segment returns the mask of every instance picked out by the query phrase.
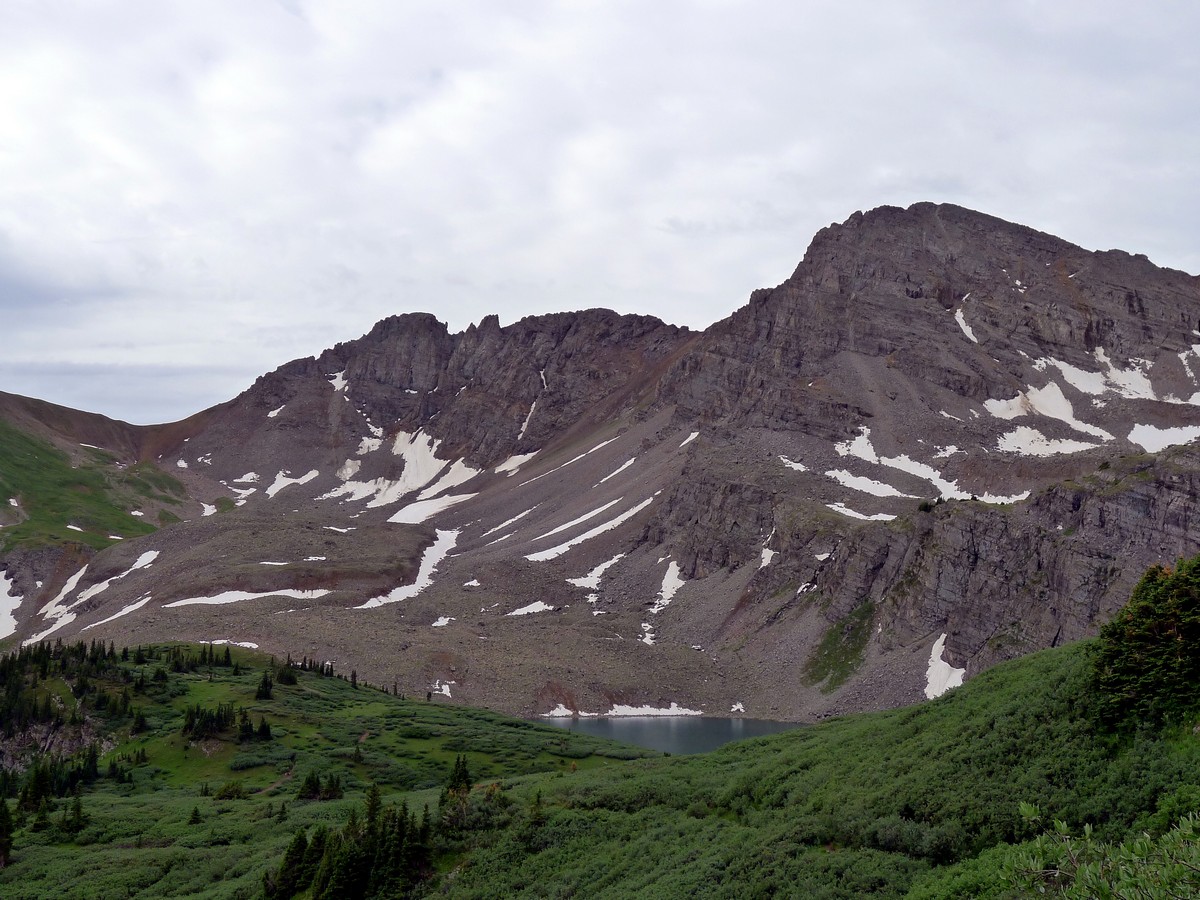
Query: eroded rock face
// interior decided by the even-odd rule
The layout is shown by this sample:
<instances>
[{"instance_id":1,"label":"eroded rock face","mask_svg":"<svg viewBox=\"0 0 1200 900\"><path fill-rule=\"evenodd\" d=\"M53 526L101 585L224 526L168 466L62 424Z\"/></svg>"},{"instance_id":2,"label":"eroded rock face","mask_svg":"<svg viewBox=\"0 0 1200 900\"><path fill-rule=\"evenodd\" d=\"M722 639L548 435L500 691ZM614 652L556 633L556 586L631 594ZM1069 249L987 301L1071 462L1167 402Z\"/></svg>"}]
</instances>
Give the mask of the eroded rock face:
<instances>
[{"instance_id":1,"label":"eroded rock face","mask_svg":"<svg viewBox=\"0 0 1200 900\"><path fill-rule=\"evenodd\" d=\"M62 604L76 616L54 633L135 641L171 637L248 639L278 653L339 660L370 680L527 714L678 705L715 714L800 718L915 701L925 696L927 663L945 633L942 661L971 675L1002 659L1091 633L1123 602L1146 566L1200 553L1200 525L1193 514L1200 458L1190 442L1200 436L1200 280L1118 251L1092 253L1048 235L953 206L917 205L858 214L817 234L793 276L701 334L604 309L530 317L504 327L493 316L457 335L426 313L389 317L361 338L265 375L238 398L183 422L146 430L86 421L89 435L111 435L126 456L154 460L187 485L182 522L98 555ZM19 636L29 638L56 624L39 611L77 569L53 554L4 556L33 601L22 604ZM80 415L38 413L27 401L4 414L59 441L79 440ZM213 606L194 601L237 589L256 597ZM831 655L849 663L844 684L822 667ZM160 554L149 568L129 569L151 547Z\"/></svg>"}]
</instances>

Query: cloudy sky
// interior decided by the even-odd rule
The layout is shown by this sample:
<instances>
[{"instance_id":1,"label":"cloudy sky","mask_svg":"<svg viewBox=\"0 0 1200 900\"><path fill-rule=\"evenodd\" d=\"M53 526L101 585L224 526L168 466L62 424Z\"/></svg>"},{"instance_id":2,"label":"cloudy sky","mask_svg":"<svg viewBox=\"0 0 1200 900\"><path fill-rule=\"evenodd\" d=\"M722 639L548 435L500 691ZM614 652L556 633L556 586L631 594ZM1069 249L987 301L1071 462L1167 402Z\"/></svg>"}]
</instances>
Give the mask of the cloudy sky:
<instances>
[{"instance_id":1,"label":"cloudy sky","mask_svg":"<svg viewBox=\"0 0 1200 900\"><path fill-rule=\"evenodd\" d=\"M507 324L526 314L603 306L700 328L731 313L755 289L788 277L815 231L860 209L925 200L955 202L1045 230L1092 249L1119 247L1191 273L1200 272L1200 5L1192 2L840 2L413 0L6 0L0 17L0 388L141 423L174 420L236 395L263 372L361 334L389 313L430 310L457 330L493 311Z\"/></svg>"}]
</instances>

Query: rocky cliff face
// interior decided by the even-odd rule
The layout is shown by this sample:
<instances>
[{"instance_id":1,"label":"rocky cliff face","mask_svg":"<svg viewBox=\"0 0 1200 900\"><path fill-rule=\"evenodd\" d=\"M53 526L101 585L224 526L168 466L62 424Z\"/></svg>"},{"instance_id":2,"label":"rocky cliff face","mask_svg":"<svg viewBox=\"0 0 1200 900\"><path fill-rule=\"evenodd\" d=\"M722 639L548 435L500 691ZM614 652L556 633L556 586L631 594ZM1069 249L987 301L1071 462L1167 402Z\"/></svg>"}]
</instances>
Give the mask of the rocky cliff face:
<instances>
[{"instance_id":1,"label":"rocky cliff face","mask_svg":"<svg viewBox=\"0 0 1200 900\"><path fill-rule=\"evenodd\" d=\"M956 668L970 675L1005 658L1091 633L1123 601L1145 566L1200 552L1195 506L1200 408L1200 280L1118 251L1091 253L1051 236L956 207L921 204L862 213L818 233L792 277L701 334L603 310L532 317L502 328L494 316L458 335L427 314L383 320L368 335L264 376L239 398L171 427L115 430L105 439L121 461L153 460L187 487L181 522L105 550L77 571L44 548L35 580L28 549L10 548L0 564L20 583L19 638L78 633L119 640L230 638L355 666L368 679L523 713L600 712L679 705L708 713L800 718L915 701ZM58 421L52 439L81 441L69 415L27 412L18 424Z\"/></svg>"}]
</instances>

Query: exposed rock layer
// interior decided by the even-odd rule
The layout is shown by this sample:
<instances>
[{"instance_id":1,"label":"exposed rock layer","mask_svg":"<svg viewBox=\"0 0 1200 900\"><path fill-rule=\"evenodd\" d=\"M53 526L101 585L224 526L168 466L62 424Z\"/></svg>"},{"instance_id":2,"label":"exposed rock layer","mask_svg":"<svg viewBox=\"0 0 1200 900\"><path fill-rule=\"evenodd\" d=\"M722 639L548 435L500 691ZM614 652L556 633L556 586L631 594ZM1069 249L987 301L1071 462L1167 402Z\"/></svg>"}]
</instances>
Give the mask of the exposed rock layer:
<instances>
[{"instance_id":1,"label":"exposed rock layer","mask_svg":"<svg viewBox=\"0 0 1200 900\"><path fill-rule=\"evenodd\" d=\"M1118 251L1091 253L1048 235L959 208L924 204L862 213L818 233L792 277L701 334L604 310L531 317L503 328L493 316L457 335L428 314L389 317L361 338L263 376L239 398L177 424L141 429L19 398L1 397L4 417L61 445L97 442L124 460L156 459L188 486L190 519L102 552L63 602L77 617L54 632L128 640L239 637L291 655L334 659L369 679L533 715L559 706L600 713L616 705L679 705L721 715L740 702L748 715L799 718L919 700L933 642L946 633L944 659L972 674L1005 658L1090 633L1119 606L1145 567L1200 552L1195 439L1200 428L1200 281ZM14 550L0 560L30 597L19 610L19 637L37 636L57 622L41 611L76 569L47 551ZM216 605L191 602L233 591L293 593ZM830 680L822 659L848 660L849 681ZM152 567L129 571L139 552L160 551Z\"/></svg>"}]
</instances>

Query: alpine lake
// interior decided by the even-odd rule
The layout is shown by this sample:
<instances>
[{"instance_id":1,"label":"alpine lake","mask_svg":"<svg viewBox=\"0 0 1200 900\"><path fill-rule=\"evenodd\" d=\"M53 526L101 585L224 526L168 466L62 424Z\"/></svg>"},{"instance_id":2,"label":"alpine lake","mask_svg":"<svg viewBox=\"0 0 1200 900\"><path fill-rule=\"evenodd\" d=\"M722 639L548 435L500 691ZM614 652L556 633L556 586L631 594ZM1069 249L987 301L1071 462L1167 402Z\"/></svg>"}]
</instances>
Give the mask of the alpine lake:
<instances>
[{"instance_id":1,"label":"alpine lake","mask_svg":"<svg viewBox=\"0 0 1200 900\"><path fill-rule=\"evenodd\" d=\"M666 752L673 755L702 753L714 750L733 741L773 734L802 727L799 723L743 718L724 718L700 716L631 716L627 717L567 717L539 719L544 723L594 736L608 738L641 747Z\"/></svg>"}]
</instances>

